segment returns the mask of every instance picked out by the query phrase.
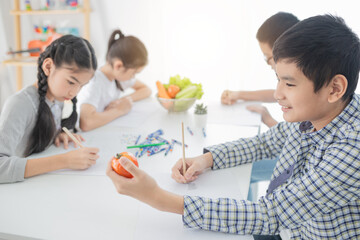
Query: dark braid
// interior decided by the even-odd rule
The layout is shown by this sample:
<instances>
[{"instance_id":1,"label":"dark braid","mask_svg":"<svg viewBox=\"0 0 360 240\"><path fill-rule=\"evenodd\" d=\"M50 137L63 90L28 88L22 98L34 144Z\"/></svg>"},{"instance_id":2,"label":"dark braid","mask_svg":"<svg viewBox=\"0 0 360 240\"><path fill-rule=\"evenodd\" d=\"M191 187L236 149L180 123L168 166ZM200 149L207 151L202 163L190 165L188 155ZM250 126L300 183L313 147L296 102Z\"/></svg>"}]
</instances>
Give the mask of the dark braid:
<instances>
[{"instance_id":1,"label":"dark braid","mask_svg":"<svg viewBox=\"0 0 360 240\"><path fill-rule=\"evenodd\" d=\"M96 70L97 66L97 62L94 50L87 40L71 35L66 35L56 40L49 46L45 50L40 56L38 60L38 72L37 76L38 80L39 105L38 114L34 129L32 131L25 154L27 156L31 154L43 151L52 141L57 133L54 119L50 108L46 102L46 94L48 90L48 78L43 71L42 66L45 59L50 58L53 60L56 68L60 67L64 64L73 65L80 69L89 69ZM76 104L77 100L76 97L72 99L73 105L73 111L70 117L61 121L61 126L65 126L69 129L74 129L77 119Z\"/></svg>"},{"instance_id":2,"label":"dark braid","mask_svg":"<svg viewBox=\"0 0 360 240\"><path fill-rule=\"evenodd\" d=\"M49 139L53 139L55 132L55 124L52 113L48 105L45 100L48 87L47 77L44 72L42 68L43 62L47 57L50 57L51 51L54 47L52 46L46 49L40 56L38 60L38 72L37 76L38 80L38 86L39 100L40 100L37 119L35 126L30 137L30 140L28 144L25 156L35 153L39 152L43 150L47 147L49 143Z\"/></svg>"}]
</instances>

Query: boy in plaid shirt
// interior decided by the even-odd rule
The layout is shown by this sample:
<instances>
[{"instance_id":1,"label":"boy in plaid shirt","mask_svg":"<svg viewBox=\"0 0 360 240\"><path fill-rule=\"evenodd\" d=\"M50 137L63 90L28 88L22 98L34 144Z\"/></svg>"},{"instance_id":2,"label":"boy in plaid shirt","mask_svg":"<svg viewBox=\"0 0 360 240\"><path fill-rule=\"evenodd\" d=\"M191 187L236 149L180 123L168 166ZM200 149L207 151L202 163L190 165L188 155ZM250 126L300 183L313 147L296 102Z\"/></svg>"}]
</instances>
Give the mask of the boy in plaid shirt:
<instances>
[{"instance_id":1,"label":"boy in plaid shirt","mask_svg":"<svg viewBox=\"0 0 360 240\"><path fill-rule=\"evenodd\" d=\"M178 182L183 183L195 180L200 172L210 166L213 170L231 167L261 159L279 157L266 195L255 202L222 198L216 199L176 195L161 189L151 177L124 158L120 161L135 178L127 180L113 172L109 163L107 172L119 193L131 196L160 210L182 214L184 225L188 227L239 234L251 234L256 239L360 239L360 96L354 94L359 76L360 62L360 40L345 24L341 18L327 15L305 19L288 30L275 42L273 52L278 80L277 88L274 95L282 109L285 122L278 124L262 135L251 138L238 140L206 148L201 156L186 159L188 167L184 177L181 172L182 164L180 160L173 168L173 178Z\"/></svg>"}]
</instances>

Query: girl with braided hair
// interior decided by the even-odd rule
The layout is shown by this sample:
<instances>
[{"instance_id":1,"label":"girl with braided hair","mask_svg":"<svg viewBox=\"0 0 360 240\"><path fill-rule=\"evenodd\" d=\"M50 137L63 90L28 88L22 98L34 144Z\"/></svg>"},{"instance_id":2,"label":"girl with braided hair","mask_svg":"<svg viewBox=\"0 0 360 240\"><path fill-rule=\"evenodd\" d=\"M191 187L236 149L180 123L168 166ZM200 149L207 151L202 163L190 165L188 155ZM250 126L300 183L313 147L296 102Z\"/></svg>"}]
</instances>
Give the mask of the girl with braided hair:
<instances>
[{"instance_id":1,"label":"girl with braided hair","mask_svg":"<svg viewBox=\"0 0 360 240\"><path fill-rule=\"evenodd\" d=\"M25 178L60 169L85 169L96 163L98 149L86 147L60 154L48 157L29 159L29 155L43 151L53 143L58 147L62 141L66 150L71 139L65 133L61 132L62 126L73 130L77 120L76 105L76 95L85 84L92 78L97 67L97 61L92 47L87 40L70 35L66 35L54 41L40 56L38 60L38 81L33 85L29 86L7 99L0 117L0 183L23 181ZM73 111L67 119L61 120L64 101L72 99L73 105ZM73 134L79 141L85 140L79 135Z\"/></svg>"},{"instance_id":2,"label":"girl with braided hair","mask_svg":"<svg viewBox=\"0 0 360 240\"><path fill-rule=\"evenodd\" d=\"M150 88L140 81L135 79L135 75L143 70L147 63L148 59L148 53L143 43L137 38L133 36L125 36L120 30L116 30L110 35L106 57L106 64L96 71L94 77L87 86L82 89L78 96L80 109L80 128L84 131L88 131L104 125L119 117L123 116L131 110L133 101L137 101L149 97L151 93ZM132 88L135 92L125 97L123 91L128 88Z\"/></svg>"}]
</instances>

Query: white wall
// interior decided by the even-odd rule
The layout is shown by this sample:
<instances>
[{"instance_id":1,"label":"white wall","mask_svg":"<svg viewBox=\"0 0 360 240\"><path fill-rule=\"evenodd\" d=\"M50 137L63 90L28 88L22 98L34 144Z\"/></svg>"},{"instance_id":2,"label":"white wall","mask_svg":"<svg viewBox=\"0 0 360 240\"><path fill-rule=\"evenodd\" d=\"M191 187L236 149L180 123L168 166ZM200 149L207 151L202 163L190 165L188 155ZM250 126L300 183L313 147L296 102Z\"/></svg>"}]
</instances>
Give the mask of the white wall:
<instances>
[{"instance_id":1,"label":"white wall","mask_svg":"<svg viewBox=\"0 0 360 240\"><path fill-rule=\"evenodd\" d=\"M104 59L108 37L113 29L119 27L125 34L138 36L145 44L149 53L149 64L138 77L150 86L155 91L155 80L167 82L169 77L176 74L189 77L193 82L200 82L204 85L205 99L218 99L222 91L227 88L234 89L246 89L275 88L276 82L273 71L264 62L255 37L258 28L264 20L279 11L291 12L302 19L319 14L330 13L342 16L350 27L360 35L359 12L354 6L354 1L322 0L305 0L301 1L275 0L271 1L263 0L135 0L91 0L91 6L93 10L91 17L91 41L95 47L100 64L104 64ZM36 69L26 69L24 85L32 84L35 80ZM12 26L2 22L7 39L14 34ZM3 4L4 0L0 0L2 14L8 12L3 8L10 4ZM4 85L3 80L15 82L14 75L6 79L1 79L0 84ZM27 29L31 29L31 16L22 25L30 24ZM1 58L7 49L1 48ZM6 67L10 72L14 71L11 67ZM2 19L9 19L3 15ZM11 41L8 41L9 45L13 45ZM27 32L23 32L24 38Z\"/></svg>"}]
</instances>

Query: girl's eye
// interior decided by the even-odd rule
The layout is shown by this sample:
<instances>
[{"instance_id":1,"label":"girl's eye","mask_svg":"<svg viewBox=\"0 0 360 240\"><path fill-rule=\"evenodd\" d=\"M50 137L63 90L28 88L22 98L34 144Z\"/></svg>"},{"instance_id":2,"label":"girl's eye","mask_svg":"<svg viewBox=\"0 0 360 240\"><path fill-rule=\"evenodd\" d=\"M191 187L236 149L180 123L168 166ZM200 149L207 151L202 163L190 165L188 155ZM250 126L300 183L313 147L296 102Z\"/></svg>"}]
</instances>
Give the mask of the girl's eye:
<instances>
[{"instance_id":1,"label":"girl's eye","mask_svg":"<svg viewBox=\"0 0 360 240\"><path fill-rule=\"evenodd\" d=\"M71 81L68 80L68 82L70 85L74 85L75 83Z\"/></svg>"},{"instance_id":2,"label":"girl's eye","mask_svg":"<svg viewBox=\"0 0 360 240\"><path fill-rule=\"evenodd\" d=\"M289 87L294 87L295 85L287 83L285 84Z\"/></svg>"}]
</instances>

